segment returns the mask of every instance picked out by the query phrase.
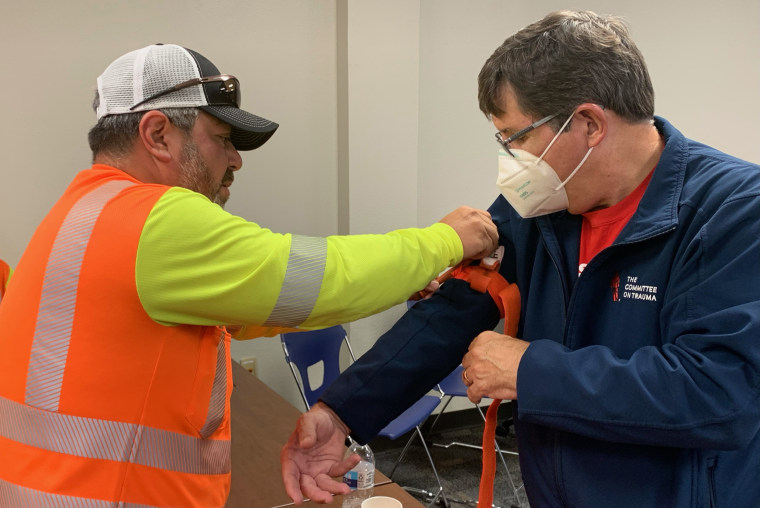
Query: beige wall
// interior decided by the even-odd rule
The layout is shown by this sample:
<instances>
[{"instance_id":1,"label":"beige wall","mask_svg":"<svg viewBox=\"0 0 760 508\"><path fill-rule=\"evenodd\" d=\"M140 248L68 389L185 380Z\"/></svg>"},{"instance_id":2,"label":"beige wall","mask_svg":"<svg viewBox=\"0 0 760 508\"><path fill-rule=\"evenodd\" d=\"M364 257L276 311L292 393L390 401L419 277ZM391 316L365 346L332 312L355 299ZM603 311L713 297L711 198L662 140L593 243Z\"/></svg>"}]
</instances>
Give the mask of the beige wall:
<instances>
[{"instance_id":1,"label":"beige wall","mask_svg":"<svg viewBox=\"0 0 760 508\"><path fill-rule=\"evenodd\" d=\"M476 108L476 75L485 58L512 32L557 8L584 8L625 16L650 66L656 92L656 113L668 118L687 135L747 159L760 163L757 121L760 116L760 3L755 0L727 0L718 8L684 0L627 2L622 0L571 2L548 0L527 5L503 0L164 0L73 0L66 2L4 2L0 10L2 136L0 142L3 163L0 169L0 257L15 265L35 227L76 172L90 164L85 134L94 121L90 106L96 76L119 54L155 42L172 42L195 49L211 59L224 72L236 74L243 83L244 108L281 123L280 131L261 149L243 154L244 170L238 173L228 210L276 231L320 235L387 231L397 227L427 225L462 203L485 208L495 197L496 159L491 126ZM295 403L299 404L276 337L234 344L233 356L257 355L261 379ZM402 306L350 325L352 340L361 353L402 313Z\"/></svg>"}]
</instances>

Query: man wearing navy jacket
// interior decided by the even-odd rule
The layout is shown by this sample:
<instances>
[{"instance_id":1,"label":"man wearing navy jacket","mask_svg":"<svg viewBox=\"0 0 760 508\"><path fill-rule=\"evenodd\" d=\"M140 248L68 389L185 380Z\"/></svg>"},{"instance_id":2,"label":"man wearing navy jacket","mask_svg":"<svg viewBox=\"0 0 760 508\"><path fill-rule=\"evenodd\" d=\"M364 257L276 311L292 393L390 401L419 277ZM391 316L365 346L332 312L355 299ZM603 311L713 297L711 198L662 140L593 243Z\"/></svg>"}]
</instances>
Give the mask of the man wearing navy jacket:
<instances>
[{"instance_id":1,"label":"man wearing navy jacket","mask_svg":"<svg viewBox=\"0 0 760 508\"><path fill-rule=\"evenodd\" d=\"M675 507L757 508L760 501L760 168L688 139L663 118L654 116L654 96L646 65L622 21L590 12L554 12L507 39L486 62L478 78L480 108L496 126L499 146L499 185L503 194L489 208L506 251L499 273L519 287L522 303L518 339L492 332L500 316L491 296L474 291L462 280L448 280L433 297L416 305L324 394L321 402L301 418L282 455L283 478L290 497L326 501L325 493L336 489L328 478L352 464L342 461L342 440L347 433L364 443L462 361L469 399L512 398L522 474L531 507Z\"/></svg>"}]
</instances>

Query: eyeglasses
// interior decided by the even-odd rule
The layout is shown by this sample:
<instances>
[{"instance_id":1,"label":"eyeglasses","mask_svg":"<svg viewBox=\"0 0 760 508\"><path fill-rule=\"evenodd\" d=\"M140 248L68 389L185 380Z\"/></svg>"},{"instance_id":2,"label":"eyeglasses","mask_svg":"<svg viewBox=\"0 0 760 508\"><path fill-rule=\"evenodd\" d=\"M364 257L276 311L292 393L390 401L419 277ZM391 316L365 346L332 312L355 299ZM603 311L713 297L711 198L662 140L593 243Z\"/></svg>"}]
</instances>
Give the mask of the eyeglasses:
<instances>
[{"instance_id":1,"label":"eyeglasses","mask_svg":"<svg viewBox=\"0 0 760 508\"><path fill-rule=\"evenodd\" d=\"M178 84L142 100L131 107L130 112L139 106L155 99L174 92L200 84L213 83L220 83L219 88L211 87L206 87L206 91L208 96L209 105L231 105L239 108L241 103L242 96L238 79L231 75L222 74L220 75L210 76L191 79Z\"/></svg>"},{"instance_id":2,"label":"eyeglasses","mask_svg":"<svg viewBox=\"0 0 760 508\"><path fill-rule=\"evenodd\" d=\"M529 126L521 130L510 136L505 141L500 132L496 132L495 135L497 141L505 150L510 156L514 157L514 154L510 151L509 144L525 135L529 132L537 128L559 115L557 114L553 114L540 119Z\"/></svg>"}]
</instances>

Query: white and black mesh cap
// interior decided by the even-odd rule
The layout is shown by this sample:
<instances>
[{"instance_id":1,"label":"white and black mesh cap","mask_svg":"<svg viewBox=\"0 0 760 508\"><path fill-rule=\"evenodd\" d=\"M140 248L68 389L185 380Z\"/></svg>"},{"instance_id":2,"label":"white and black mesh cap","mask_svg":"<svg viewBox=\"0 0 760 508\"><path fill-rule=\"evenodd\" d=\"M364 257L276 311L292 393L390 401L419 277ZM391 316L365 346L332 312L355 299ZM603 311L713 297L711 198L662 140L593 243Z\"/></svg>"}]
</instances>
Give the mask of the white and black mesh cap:
<instances>
[{"instance_id":1,"label":"white and black mesh cap","mask_svg":"<svg viewBox=\"0 0 760 508\"><path fill-rule=\"evenodd\" d=\"M220 92L221 83L217 81L196 84L161 94L169 89L190 80L212 76L219 76L220 72L209 60L196 52L173 44L156 44L127 53L111 63L97 80L98 96L97 119L111 115L166 108L197 107L232 126L231 141L237 150L252 150L261 146L268 140L278 127L277 123L239 109L240 97L239 84L235 78L234 92L236 100L231 101L228 93ZM146 101L157 94L161 95Z\"/></svg>"}]
</instances>

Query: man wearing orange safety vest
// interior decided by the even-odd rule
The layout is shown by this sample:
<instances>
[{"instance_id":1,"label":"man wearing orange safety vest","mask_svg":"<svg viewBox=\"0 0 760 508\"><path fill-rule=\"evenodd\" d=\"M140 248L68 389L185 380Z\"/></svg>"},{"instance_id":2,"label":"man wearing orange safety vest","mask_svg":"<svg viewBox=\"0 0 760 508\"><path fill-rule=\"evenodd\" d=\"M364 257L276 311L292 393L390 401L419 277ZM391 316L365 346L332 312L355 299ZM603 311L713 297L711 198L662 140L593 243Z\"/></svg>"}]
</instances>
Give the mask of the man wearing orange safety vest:
<instances>
[{"instance_id":1,"label":"man wearing orange safety vest","mask_svg":"<svg viewBox=\"0 0 760 508\"><path fill-rule=\"evenodd\" d=\"M64 506L223 507L230 489L230 335L225 326L233 327L242 339L284 330L311 329L356 320L401 302L447 267L467 257L480 258L495 249L497 235L488 213L462 207L428 228L399 230L387 234L319 238L275 233L222 210L234 173L243 164L238 150L254 150L266 142L279 125L240 109L240 83L194 51L174 45L152 45L126 54L114 61L97 80L97 123L88 136L95 164L78 174L36 231L14 273L14 286L0 308L0 506Z\"/></svg>"}]
</instances>

